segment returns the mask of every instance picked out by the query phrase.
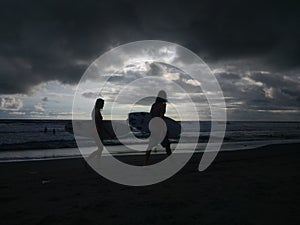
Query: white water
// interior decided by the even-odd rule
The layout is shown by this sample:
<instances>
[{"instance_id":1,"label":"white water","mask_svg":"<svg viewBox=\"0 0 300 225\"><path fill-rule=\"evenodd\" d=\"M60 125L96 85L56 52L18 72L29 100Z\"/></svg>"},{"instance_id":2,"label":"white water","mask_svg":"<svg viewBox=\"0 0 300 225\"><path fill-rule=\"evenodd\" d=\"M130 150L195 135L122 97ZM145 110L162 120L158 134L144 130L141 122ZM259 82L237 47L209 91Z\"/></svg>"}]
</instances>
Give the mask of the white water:
<instances>
[{"instance_id":1,"label":"white water","mask_svg":"<svg viewBox=\"0 0 300 225\"><path fill-rule=\"evenodd\" d=\"M87 147L81 149L81 153L78 148L52 149L29 150L15 151L4 151L0 152L0 162L16 162L27 161L46 160L74 158L79 158L87 156L91 153L96 150L96 147ZM256 148L272 144L283 144L300 143L300 139L293 139L291 140L284 140L262 141L255 141L231 142L223 143L221 151L232 151L241 150L256 149ZM109 156L108 151L113 155L144 155L144 152L138 152L130 150L130 145L126 147L121 145L115 146L107 146L107 148L103 150L103 156ZM190 143L181 144L181 149L176 150L175 154L178 154L188 152L192 152L194 144ZM205 149L206 143L198 143L195 152L203 152ZM153 154L165 154L164 150L161 147L156 150L158 151L153 151ZM140 144L139 147L142 149L146 149L148 145L144 144ZM176 149L176 144L172 144L172 149Z\"/></svg>"},{"instance_id":2,"label":"white water","mask_svg":"<svg viewBox=\"0 0 300 225\"><path fill-rule=\"evenodd\" d=\"M63 158L81 157L80 151L76 148L62 148L65 143L76 143L73 135L65 131L64 127L66 123L70 123L70 121L46 121L24 120L8 121L4 120L0 122L0 161L13 161L36 160L54 159ZM255 148L265 145L283 143L299 143L300 137L300 122L229 122L227 125L226 136L222 148L223 151L234 150L239 150ZM188 151L192 151L191 146L195 145L189 142L187 137L200 137L196 151L203 151L210 133L210 122L200 122L200 132L195 129L195 122L183 122L184 124L187 143L184 143L178 153ZM141 139L134 142L129 138L124 137L123 143L126 143L127 148L122 145L107 146L112 154L145 154L140 152L135 152L129 149L131 145L140 145L139 149L147 149L147 141ZM86 155L90 153L96 148L93 140L85 138L87 147L83 149L83 154ZM163 149L158 149L157 154L164 153ZM36 150L31 150L34 142ZM43 131L47 125L47 133ZM10 150L4 150L8 145ZM108 154L104 151L103 156ZM114 142L113 139L107 142ZM53 149L49 149L50 144ZM55 128L55 134L52 133ZM173 143L173 149L176 147Z\"/></svg>"}]
</instances>

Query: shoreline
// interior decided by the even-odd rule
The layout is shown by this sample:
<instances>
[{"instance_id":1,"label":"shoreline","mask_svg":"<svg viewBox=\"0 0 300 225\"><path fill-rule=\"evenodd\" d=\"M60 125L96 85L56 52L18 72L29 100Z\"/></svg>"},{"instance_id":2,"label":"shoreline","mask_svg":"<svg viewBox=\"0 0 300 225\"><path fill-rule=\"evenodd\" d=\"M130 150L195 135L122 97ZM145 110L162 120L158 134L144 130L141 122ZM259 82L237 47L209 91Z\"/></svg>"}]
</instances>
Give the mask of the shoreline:
<instances>
[{"instance_id":1,"label":"shoreline","mask_svg":"<svg viewBox=\"0 0 300 225\"><path fill-rule=\"evenodd\" d=\"M6 150L0 151L0 163L22 162L39 161L58 160L75 159L83 158L83 156L78 148L58 148L56 149L39 149L17 150ZM228 142L224 142L220 151L218 152L237 151L255 150L259 148L272 145L289 144L296 144L300 143L300 139L290 139L286 140L259 141ZM105 147L114 147L120 149L119 152L114 152L113 156L119 157L126 156L133 156L144 155L146 152L132 152L128 151L122 152L120 151L126 147L123 145L109 145ZM193 152L196 154L203 153L206 143L198 143L197 149ZM162 155L166 154L164 150L159 150L156 152L152 151L152 154ZM186 152L190 152L193 150L186 149L179 152L174 153L177 154L183 154ZM104 150L103 155L104 157L111 156L106 152ZM40 152L40 155L33 157L29 154L35 154ZM19 157L11 157L8 155L13 155L15 154L19 154ZM30 156L25 156L27 152ZM52 154L58 154L57 156L53 156ZM48 151L51 156L46 154ZM62 155L64 154L70 154L68 155ZM87 147L88 149L92 147ZM46 155L43 155L44 152Z\"/></svg>"}]
</instances>

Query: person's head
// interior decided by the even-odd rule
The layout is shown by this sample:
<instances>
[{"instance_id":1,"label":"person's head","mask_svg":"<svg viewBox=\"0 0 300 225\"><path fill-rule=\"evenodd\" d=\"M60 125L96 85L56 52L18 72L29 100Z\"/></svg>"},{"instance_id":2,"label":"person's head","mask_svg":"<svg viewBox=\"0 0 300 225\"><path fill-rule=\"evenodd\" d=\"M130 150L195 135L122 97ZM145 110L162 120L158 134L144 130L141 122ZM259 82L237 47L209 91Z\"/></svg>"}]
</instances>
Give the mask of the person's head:
<instances>
[{"instance_id":1,"label":"person's head","mask_svg":"<svg viewBox=\"0 0 300 225\"><path fill-rule=\"evenodd\" d=\"M167 99L167 95L165 91L164 90L160 90L158 93L156 100L156 102L164 102L164 103L168 102Z\"/></svg>"},{"instance_id":2,"label":"person's head","mask_svg":"<svg viewBox=\"0 0 300 225\"><path fill-rule=\"evenodd\" d=\"M98 109L103 109L104 105L104 100L102 98L98 98L95 103L95 108Z\"/></svg>"}]
</instances>

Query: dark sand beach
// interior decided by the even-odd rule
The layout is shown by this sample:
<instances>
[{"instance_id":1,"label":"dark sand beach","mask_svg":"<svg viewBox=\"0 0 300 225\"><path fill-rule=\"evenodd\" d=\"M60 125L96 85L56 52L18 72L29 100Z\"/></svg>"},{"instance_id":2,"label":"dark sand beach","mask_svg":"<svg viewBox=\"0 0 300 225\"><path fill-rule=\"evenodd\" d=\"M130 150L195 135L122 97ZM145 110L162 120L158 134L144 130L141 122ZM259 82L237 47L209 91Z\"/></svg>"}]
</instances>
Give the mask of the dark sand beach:
<instances>
[{"instance_id":1,"label":"dark sand beach","mask_svg":"<svg viewBox=\"0 0 300 225\"><path fill-rule=\"evenodd\" d=\"M22 224L38 224L43 225L76 224L80 225L87 224L140 224L224 224L228 225L241 224L245 225L256 224L278 224L287 225L300 223L299 207L300 203L300 144L288 144L263 147L255 150L250 150L230 152L220 152L211 166L205 172L198 172L197 168L201 154L196 154L184 168L174 176L159 184L143 187L132 187L120 185L107 180L94 172L85 168L82 159L72 159L29 162L0 163L0 212L1 224L5 225ZM122 156L124 160L134 164L143 160L143 156ZM163 156L153 155L151 160L158 160Z\"/></svg>"}]
</instances>

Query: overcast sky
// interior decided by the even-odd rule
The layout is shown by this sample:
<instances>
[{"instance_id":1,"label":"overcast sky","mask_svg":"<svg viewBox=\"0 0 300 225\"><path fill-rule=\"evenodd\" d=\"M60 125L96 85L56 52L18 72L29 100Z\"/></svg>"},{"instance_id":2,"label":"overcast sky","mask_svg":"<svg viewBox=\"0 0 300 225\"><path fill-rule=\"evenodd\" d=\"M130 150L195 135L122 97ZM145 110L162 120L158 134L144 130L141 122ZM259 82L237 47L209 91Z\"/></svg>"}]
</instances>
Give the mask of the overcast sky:
<instances>
[{"instance_id":1,"label":"overcast sky","mask_svg":"<svg viewBox=\"0 0 300 225\"><path fill-rule=\"evenodd\" d=\"M264 1L258 0L228 1L179 1L175 0L171 1L95 1L49 1L19 1L11 0L0 2L0 118L71 118L73 96L77 84L83 73L92 62L103 53L122 44L134 41L152 39L162 40L177 43L198 54L209 66L217 78L223 91L228 109L228 120L300 120L300 1ZM94 99L93 93L86 92L86 99Z\"/></svg>"}]
</instances>

